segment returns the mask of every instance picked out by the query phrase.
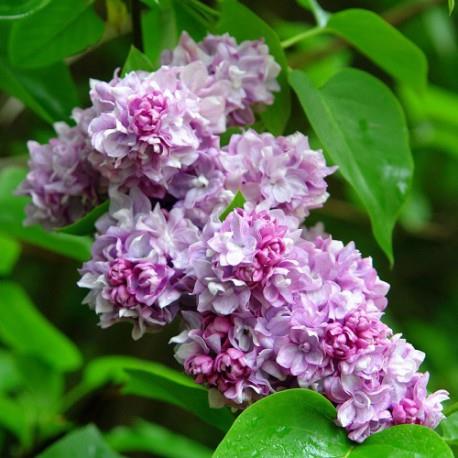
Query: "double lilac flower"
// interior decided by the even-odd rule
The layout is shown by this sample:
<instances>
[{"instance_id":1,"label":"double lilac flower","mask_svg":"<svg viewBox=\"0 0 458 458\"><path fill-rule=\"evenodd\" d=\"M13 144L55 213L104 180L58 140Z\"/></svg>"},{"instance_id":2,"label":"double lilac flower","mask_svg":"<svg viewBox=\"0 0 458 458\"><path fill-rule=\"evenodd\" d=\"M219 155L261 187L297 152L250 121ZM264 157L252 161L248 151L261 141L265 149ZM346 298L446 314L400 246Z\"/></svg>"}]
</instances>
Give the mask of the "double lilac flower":
<instances>
[{"instance_id":1,"label":"double lilac flower","mask_svg":"<svg viewBox=\"0 0 458 458\"><path fill-rule=\"evenodd\" d=\"M449 395L443 390L427 395L428 374L419 372L424 356L382 322L389 286L379 278L370 258L363 258L352 242L347 246L316 229L304 229L299 226L312 209L321 207L328 198L326 177L336 169L327 166L323 154L310 148L307 138L301 132L283 137L247 130L231 137L228 144L221 148L219 135L230 125L246 126L254 122L254 112L272 103L280 68L262 41L236 42L231 36L208 36L199 44L183 33L176 49L163 53L161 69L151 73L136 71L121 77L116 73L111 82L91 81L92 108L74 111L75 127L56 123L57 137L44 146L30 141L30 171L19 192L33 197L27 210L29 223L39 222L48 227L62 226L77 220L109 194L111 211L99 219L91 259L82 266L79 286L90 290L84 301L99 315L102 328L124 320L133 323L133 338L139 338L146 332L161 329L181 311L186 330L174 338L177 359L195 381L208 387L211 405L241 408L270 393L293 387L307 387L322 393L337 406L337 423L347 429L350 439L361 442L369 435L392 425L410 423L436 427L442 418L442 403ZM222 223L218 218L239 190L247 200L243 208L232 211Z\"/></svg>"}]
</instances>

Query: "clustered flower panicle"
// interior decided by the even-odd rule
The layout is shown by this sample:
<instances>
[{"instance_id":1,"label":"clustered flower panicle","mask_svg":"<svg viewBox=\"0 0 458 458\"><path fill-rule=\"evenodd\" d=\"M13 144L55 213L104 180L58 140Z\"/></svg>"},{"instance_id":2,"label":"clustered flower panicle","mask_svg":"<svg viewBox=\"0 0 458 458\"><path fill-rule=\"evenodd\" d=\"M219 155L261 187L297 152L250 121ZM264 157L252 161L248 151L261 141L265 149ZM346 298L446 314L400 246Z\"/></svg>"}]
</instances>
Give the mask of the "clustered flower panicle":
<instances>
[{"instance_id":1,"label":"clustered flower panicle","mask_svg":"<svg viewBox=\"0 0 458 458\"><path fill-rule=\"evenodd\" d=\"M387 302L388 285L379 278L370 258L363 258L352 242L345 245L317 228L305 229L300 225L311 210L323 206L328 196L325 178L336 169L327 166L322 153L311 148L306 137L299 132L282 138L248 129L232 136L226 146L220 145L220 135L230 126L247 126L254 121L256 111L273 102L273 92L280 90L276 78L281 70L262 41L237 42L230 36L208 36L199 44L184 32L176 48L163 54L161 68L152 73L137 71L121 77L116 73L111 82L91 81L91 109L74 111L75 127L56 124L57 137L44 146L30 141L30 171L19 192L32 196L27 219L53 228L73 222L109 195L110 212L99 219L91 259L83 265L79 286L90 289L85 301L99 316L102 328L124 321L133 322L133 338L140 338L145 332L160 329L181 313L186 329L170 341L176 345L176 358L195 381L208 387L211 405L243 408L264 395L292 387L307 387L322 393L337 406L337 422L348 430L350 439L361 442L370 434L395 424L412 423L435 427L443 417L441 403L449 397L444 390L427 395L428 374L418 372L424 356L381 321ZM223 222L218 218L239 190L246 198L245 207L233 210Z\"/></svg>"}]
</instances>

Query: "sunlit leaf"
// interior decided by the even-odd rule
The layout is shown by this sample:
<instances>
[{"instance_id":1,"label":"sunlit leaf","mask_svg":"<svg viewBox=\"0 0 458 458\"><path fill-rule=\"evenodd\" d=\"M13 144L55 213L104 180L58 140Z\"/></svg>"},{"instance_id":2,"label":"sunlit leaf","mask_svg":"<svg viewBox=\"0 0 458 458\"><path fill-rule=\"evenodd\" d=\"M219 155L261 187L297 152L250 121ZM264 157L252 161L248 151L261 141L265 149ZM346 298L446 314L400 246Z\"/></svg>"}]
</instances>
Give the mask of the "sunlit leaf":
<instances>
[{"instance_id":1,"label":"sunlit leaf","mask_svg":"<svg viewBox=\"0 0 458 458\"><path fill-rule=\"evenodd\" d=\"M49 4L32 15L18 21L12 27L9 45L9 54L12 64L18 67L29 68L46 66L82 51L99 40L104 30L104 23L96 14L92 6L93 0L52 0Z\"/></svg>"},{"instance_id":2,"label":"sunlit leaf","mask_svg":"<svg viewBox=\"0 0 458 458\"><path fill-rule=\"evenodd\" d=\"M425 427L414 425L405 425L394 427L373 435L360 445L349 441L344 430L335 425L336 411L330 402L316 392L303 389L292 389L276 393L258 401L243 412L237 419L213 455L214 458L247 457L251 456L284 458L297 457L320 458L328 457L351 458L431 458L453 458L451 451L442 439L433 431Z\"/></svg>"},{"instance_id":3,"label":"sunlit leaf","mask_svg":"<svg viewBox=\"0 0 458 458\"><path fill-rule=\"evenodd\" d=\"M413 162L409 146L407 128L401 107L389 89L378 80L366 73L352 69L344 69L331 78L322 88L316 89L304 73L296 70L290 73L290 81L313 128L325 149L344 177L351 185L366 208L370 216L375 237L389 259L393 261L392 246L392 231L401 208L409 192L413 170Z\"/></svg>"}]
</instances>

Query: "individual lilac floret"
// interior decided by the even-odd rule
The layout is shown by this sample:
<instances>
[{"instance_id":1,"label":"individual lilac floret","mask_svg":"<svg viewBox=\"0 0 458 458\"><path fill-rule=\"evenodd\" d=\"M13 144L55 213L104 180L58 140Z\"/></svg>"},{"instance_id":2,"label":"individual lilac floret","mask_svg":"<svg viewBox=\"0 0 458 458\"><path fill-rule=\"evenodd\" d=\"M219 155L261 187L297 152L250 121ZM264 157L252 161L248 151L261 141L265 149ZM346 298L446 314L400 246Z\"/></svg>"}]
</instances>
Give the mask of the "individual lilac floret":
<instances>
[{"instance_id":1,"label":"individual lilac floret","mask_svg":"<svg viewBox=\"0 0 458 458\"><path fill-rule=\"evenodd\" d=\"M31 196L32 200L26 210L27 215L26 224L33 224L38 223L48 228L61 227L69 224L80 218L99 203L106 194L106 182L87 160L92 148L87 132L87 123L92 115L92 110L84 110L74 109L73 116L77 123L76 127L71 127L63 122L55 123L54 128L58 136L50 140L47 144L41 145L34 141L29 141L27 145L30 153L29 170L27 177L20 187L17 193Z\"/></svg>"},{"instance_id":2,"label":"individual lilac floret","mask_svg":"<svg viewBox=\"0 0 458 458\"><path fill-rule=\"evenodd\" d=\"M253 105L269 105L273 103L273 93L280 90L277 78L281 69L269 53L269 49L262 40L247 41L237 44L234 38L227 34L221 36L209 35L200 43L196 43L187 33L183 32L176 48L172 51L165 51L162 56L162 64L178 66L198 61L203 62L212 78L212 83L223 83L229 88L226 103L226 113L231 125L247 125L254 123Z\"/></svg>"},{"instance_id":3,"label":"individual lilac floret","mask_svg":"<svg viewBox=\"0 0 458 458\"><path fill-rule=\"evenodd\" d=\"M190 221L184 218L182 210L176 209L168 213L160 208L158 203L153 211L149 199L137 189L133 188L129 197L112 190L110 213L99 220L97 224L99 231L92 249L92 259L84 264L81 270L82 278L77 285L91 290L84 301L100 315L100 324L104 329L119 321L130 321L134 323L133 336L137 340L146 331L153 330L172 321L178 310L177 301L183 293L190 290L183 272L187 262L184 253L187 247L198 239L198 230Z\"/></svg>"},{"instance_id":4,"label":"individual lilac floret","mask_svg":"<svg viewBox=\"0 0 458 458\"><path fill-rule=\"evenodd\" d=\"M209 399L214 407L228 404L239 408L246 405L262 396L269 394L272 390L267 380L267 375L258 365L257 351L251 337L245 333L243 339L239 338L242 331L242 321L234 317L224 317L209 313L200 314L193 312L183 312L188 328L170 342L178 344L175 355L178 361L183 364L186 373L193 377L197 383L204 384L210 388Z\"/></svg>"},{"instance_id":5,"label":"individual lilac floret","mask_svg":"<svg viewBox=\"0 0 458 458\"><path fill-rule=\"evenodd\" d=\"M89 126L89 132L95 151L89 156L92 163L111 183L126 189L138 185L149 197L164 198L168 182L175 174L193 164L199 156L200 152L218 144L218 139L215 135L224 131L226 127L224 111L225 103L225 92L214 86L212 92L206 88L209 76L202 62L196 62L184 67L163 67L153 73L139 71L130 73L122 78L115 76L110 83L92 80L90 94L96 115Z\"/></svg>"},{"instance_id":6,"label":"individual lilac floret","mask_svg":"<svg viewBox=\"0 0 458 458\"><path fill-rule=\"evenodd\" d=\"M201 153L196 161L189 167L177 173L171 180L168 186L168 192L179 201L174 206L183 208L185 215L191 219L198 227L202 228L208 221L210 214L215 213L221 214L235 196L232 191L225 189L226 173L222 167L219 159L221 151L217 148L210 148L206 151Z\"/></svg>"},{"instance_id":7,"label":"individual lilac floret","mask_svg":"<svg viewBox=\"0 0 458 458\"><path fill-rule=\"evenodd\" d=\"M309 214L309 210L322 207L328 197L327 188L325 177L334 172L335 167L327 167L323 154L310 148L307 138L299 132L286 137L275 137L269 133L259 134L251 129L240 135L233 135L221 159L228 176L227 187L233 190L239 189L244 195L248 202L254 205L259 209L269 209L278 208L301 219Z\"/></svg>"},{"instance_id":8,"label":"individual lilac floret","mask_svg":"<svg viewBox=\"0 0 458 458\"><path fill-rule=\"evenodd\" d=\"M273 212L247 212L242 209L236 209L220 224L211 222L204 228L202 240L191 247L189 251L191 274L197 278L194 292L197 296L197 310L201 312L212 311L225 316L236 311L249 311L254 304L250 300L257 294L261 295L276 267L284 260L295 257L291 249L301 233L299 229L290 230L291 225L297 228L297 221L293 218L288 219L281 211Z\"/></svg>"}]
</instances>

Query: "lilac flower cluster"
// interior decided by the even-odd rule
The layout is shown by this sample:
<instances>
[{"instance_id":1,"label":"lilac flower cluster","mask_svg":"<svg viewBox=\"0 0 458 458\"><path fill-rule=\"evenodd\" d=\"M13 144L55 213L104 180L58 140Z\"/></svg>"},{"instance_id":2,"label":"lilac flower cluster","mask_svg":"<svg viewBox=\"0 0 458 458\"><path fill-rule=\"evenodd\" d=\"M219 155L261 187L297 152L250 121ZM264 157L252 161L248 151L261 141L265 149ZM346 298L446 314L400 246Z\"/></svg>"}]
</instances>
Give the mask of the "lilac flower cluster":
<instances>
[{"instance_id":1,"label":"lilac flower cluster","mask_svg":"<svg viewBox=\"0 0 458 458\"><path fill-rule=\"evenodd\" d=\"M416 350L380 320L387 303L388 285L379 279L370 258L362 258L352 243L346 245L327 236L304 237L299 227L299 221L280 210L234 210L222 224L212 221L203 229L200 240L189 248L190 269L187 274L195 277L196 312L182 312L188 328L172 340L177 344L176 357L187 373L210 388L213 405L228 404L239 409L260 397L277 390L293 387L306 387L321 392L336 404L339 424L347 429L352 440L360 442L373 433L392 425L403 423L415 423L435 427L443 417L441 404L448 396L444 389L428 396L426 390L428 375L417 371L425 355Z\"/></svg>"},{"instance_id":2,"label":"lilac flower cluster","mask_svg":"<svg viewBox=\"0 0 458 458\"><path fill-rule=\"evenodd\" d=\"M316 229L302 229L300 224L310 211L323 205L328 197L326 179L336 168L327 166L321 151L314 151L302 133L281 137L248 129L232 136L226 146L221 146L220 136L230 125L247 126L253 122L258 108L272 103L280 68L262 41L248 41L238 44L231 36L208 36L199 44L184 32L176 48L163 54L163 66L153 73L138 71L115 77L109 82L91 81L91 108L74 111L75 127L56 124L57 137L44 146L30 141L30 171L19 192L32 196L27 220L55 228L75 221L108 196L111 210L97 221L91 259L82 266L79 286L90 290L84 301L98 314L103 328L125 321L132 323L135 340L170 323L180 311L187 328L171 341L176 344L176 358L195 381L208 387L211 405L242 408L261 397L289 387L306 387L321 392L337 406L337 422L348 430L350 439L361 441L374 432L395 424L414 423L435 427L442 418L442 403L448 396L443 390L427 395L428 374L418 372L424 356L380 321L387 303L388 284L380 280L370 258L363 258L352 243L345 245ZM232 211L223 222L218 219L239 190L246 199L244 207Z\"/></svg>"}]
</instances>

